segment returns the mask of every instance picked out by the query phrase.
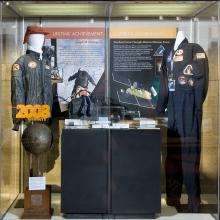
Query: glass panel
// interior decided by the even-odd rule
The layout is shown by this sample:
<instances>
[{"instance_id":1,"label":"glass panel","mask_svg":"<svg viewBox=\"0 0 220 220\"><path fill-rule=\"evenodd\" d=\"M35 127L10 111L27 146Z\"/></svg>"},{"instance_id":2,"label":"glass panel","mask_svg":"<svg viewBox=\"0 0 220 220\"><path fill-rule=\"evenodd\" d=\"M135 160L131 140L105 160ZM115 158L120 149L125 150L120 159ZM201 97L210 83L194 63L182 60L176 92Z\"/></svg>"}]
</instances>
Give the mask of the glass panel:
<instances>
[{"instance_id":1,"label":"glass panel","mask_svg":"<svg viewBox=\"0 0 220 220\"><path fill-rule=\"evenodd\" d=\"M19 30L18 21L16 17L6 4L5 2L2 6L3 8L3 14L1 22L1 40L2 44L1 51L1 64L0 91L1 97L0 101L1 109L1 126L0 124L1 132L1 141L0 146L1 162L0 169L1 175L0 182L1 189L0 206L0 213L3 214L8 208L17 196L19 192L20 188L20 133L18 132L12 131L11 103L11 90L10 92L11 84L11 73L10 75L12 63L19 53L20 48L18 47L17 36Z\"/></svg>"},{"instance_id":2,"label":"glass panel","mask_svg":"<svg viewBox=\"0 0 220 220\"><path fill-rule=\"evenodd\" d=\"M114 124L115 128L137 128L137 119L146 118L151 122L163 123L161 127L161 164L162 216L173 215L167 208L165 201L166 197L166 181L165 176L169 174L169 160L167 156L171 150L171 156L177 156L180 161L183 155L177 150L176 145L179 140L179 134L171 135L168 141L167 136L170 131L167 127L169 112L159 116L156 111L161 85L160 78L162 73L161 69L164 51L171 51L178 31L183 31L190 43L198 43L204 50L209 60L209 86L207 96L203 105L203 116L201 132L201 155L198 148L192 148L195 152L196 158L200 161L201 212L217 213L218 195L218 174L219 116L219 15L220 3L206 1L190 2L164 2L134 3L130 2L88 3L79 3L69 2L65 4L46 2L28 2L20 3L16 1L8 3L0 3L3 8L3 13L1 25L1 56L0 101L1 109L0 126L2 139L0 145L0 171L1 175L0 186L0 215L5 212L19 192L20 184L22 189L27 186L30 169L30 161L34 161L33 168L41 171L46 178L46 183L52 185L52 192L60 192L61 178L61 138L62 130L65 124L64 119L84 119L73 122L86 127L89 119L95 121L101 117L104 122L110 119L113 123L123 120L122 124L118 127ZM52 113L53 119L47 123L53 133L53 144L48 152L40 156L39 168L35 157L30 158L29 154L23 150L20 139L23 130L18 132L12 131L11 104L11 66L21 55L26 53L27 46L23 44L23 38L28 25L38 25L44 27L48 32L44 46L44 50L49 57L49 65L52 69L53 108ZM182 175L189 175L179 162L180 168L176 174L180 177L179 185L182 190L181 204L188 204L187 188L182 181ZM175 126L189 126L188 119L179 116ZM175 82L178 86L186 83L179 77ZM181 108L184 112L189 110L191 106L186 104ZM203 59L203 52L199 52L197 59ZM109 125L98 125L99 128L109 128ZM194 86L193 76L188 86ZM187 112L186 117L195 116ZM86 82L86 86L81 86L82 82ZM170 86L170 92L176 87ZM199 191L199 182L196 186ZM185 75L184 70L179 70ZM128 127L126 123L130 123ZM196 147L200 144L196 143Z\"/></svg>"},{"instance_id":3,"label":"glass panel","mask_svg":"<svg viewBox=\"0 0 220 220\"><path fill-rule=\"evenodd\" d=\"M176 41L176 32L183 31L190 43L197 43L202 47L207 55L209 63L209 84L208 93L203 106L203 117L201 135L201 153L196 153L200 161L201 207L201 213L205 212L214 213L218 213L218 202L217 198L218 192L217 188L218 180L217 176L218 168L218 131L219 111L218 104L219 100L218 95L219 85L218 68L219 29L217 15L218 4L203 2L201 8L198 8L188 13L197 15L197 18L182 18L179 16L170 18L162 13L158 15L158 19L148 18L144 18L149 11L142 11L143 7L147 8L149 4L143 5L133 4L113 3L112 15L109 20L110 24L110 33L109 37L110 53L110 66L109 70L110 90L110 105L124 106L127 111L138 110L141 117L153 117L157 116L155 109L157 105L157 101L151 88L152 84L157 78L150 75L155 72L157 65L155 54L162 44L166 52L170 51L173 47L172 43ZM177 152L177 148L179 137L168 133L169 140L167 140L167 128L161 127L162 139L162 159L161 163L162 179L162 193L166 193L166 182L165 177L170 172L174 175L168 167L170 165L168 160L167 151L171 157L176 153L179 161L186 155ZM144 90L149 91L148 106L141 105L139 94ZM187 204L187 194L188 186L186 187L182 180L178 183L183 191L181 202ZM175 34L170 37L163 36L159 37L164 28L166 30L174 30ZM175 174L180 176L185 175L184 179L185 183L190 175L187 171L181 169ZM187 118L178 118L176 123L180 123L184 126L189 127L189 122ZM162 217L166 212L166 208L162 195ZM155 39L153 32L156 28L160 28L160 32ZM160 85L153 84L153 88L158 92ZM181 109L190 109L190 106L183 105ZM187 7L191 9L199 5L191 7L191 3L187 3ZM163 42L171 40L168 44L163 45ZM199 145L195 144L194 149L199 149ZM166 121L167 113L165 113L164 121ZM199 181L196 186L199 190ZM187 113L187 117L190 117L190 113ZM176 162L176 166L181 163ZM159 7L163 8L163 4ZM177 3L174 7L178 7ZM169 148L172 144L173 148ZM177 115L177 112L172 113ZM183 158L182 163L185 163Z\"/></svg>"},{"instance_id":4,"label":"glass panel","mask_svg":"<svg viewBox=\"0 0 220 220\"><path fill-rule=\"evenodd\" d=\"M60 153L60 139L65 118L91 120L97 120L97 116L98 106L101 106L105 101L106 80L105 69L105 49L106 45L105 34L105 20L101 18L97 18L90 16L86 16L83 18L43 18L39 19L35 18L29 18L24 20L24 32L29 25L40 25L46 29L49 33L46 38L44 48L52 53L50 60L50 65L52 69L51 80L52 78L53 102L52 119L49 125L53 133L53 144L49 151L40 157L41 164L39 168L44 174L47 180L47 184L52 184L52 191L59 191L60 183L60 164L61 160ZM24 188L28 181L29 169L28 154L24 152L25 156L24 171ZM81 96L89 94L83 106ZM88 100L91 104L89 109L88 104ZM26 50L26 44L25 46L24 54ZM87 75L83 76L84 72Z\"/></svg>"},{"instance_id":5,"label":"glass panel","mask_svg":"<svg viewBox=\"0 0 220 220\"><path fill-rule=\"evenodd\" d=\"M191 29L191 24L190 20L178 21L163 20L139 19L127 16L120 19L116 19L112 18L110 21L110 76L110 93L111 105L123 106L128 112L128 116L134 111L140 111L140 117L156 117L156 111L155 109L157 104L159 89L159 84L161 69L161 64L164 50L169 51L175 39L177 28L184 31L187 37L191 39L192 38Z\"/></svg>"},{"instance_id":6,"label":"glass panel","mask_svg":"<svg viewBox=\"0 0 220 220\"><path fill-rule=\"evenodd\" d=\"M201 166L201 190L204 194L204 202L206 202L213 205L213 213L218 213L218 206L217 208L218 201L218 143L219 135L218 131L219 113L219 72L219 32L218 9L218 3L217 3L198 15L198 19L196 23L197 41L204 49L207 54L209 62L209 85L207 97L204 103L203 110L202 142ZM210 199L213 199L208 201L208 195L210 195Z\"/></svg>"}]
</instances>

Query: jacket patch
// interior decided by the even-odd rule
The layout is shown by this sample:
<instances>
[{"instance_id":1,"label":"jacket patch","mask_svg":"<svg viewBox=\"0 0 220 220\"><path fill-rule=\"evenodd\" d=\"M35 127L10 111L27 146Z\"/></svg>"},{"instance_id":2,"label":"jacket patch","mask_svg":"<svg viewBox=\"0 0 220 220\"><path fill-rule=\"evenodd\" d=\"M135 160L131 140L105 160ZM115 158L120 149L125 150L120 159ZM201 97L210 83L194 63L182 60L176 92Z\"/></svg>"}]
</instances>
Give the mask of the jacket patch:
<instances>
[{"instance_id":1,"label":"jacket patch","mask_svg":"<svg viewBox=\"0 0 220 220\"><path fill-rule=\"evenodd\" d=\"M18 71L20 69L20 65L18 64L13 64L12 70L14 71Z\"/></svg>"},{"instance_id":2,"label":"jacket patch","mask_svg":"<svg viewBox=\"0 0 220 220\"><path fill-rule=\"evenodd\" d=\"M184 68L183 73L183 74L188 75L193 75L193 69L192 65L188 65Z\"/></svg>"},{"instance_id":3,"label":"jacket patch","mask_svg":"<svg viewBox=\"0 0 220 220\"><path fill-rule=\"evenodd\" d=\"M205 53L196 53L196 58L199 59L205 59L206 58Z\"/></svg>"},{"instance_id":4,"label":"jacket patch","mask_svg":"<svg viewBox=\"0 0 220 220\"><path fill-rule=\"evenodd\" d=\"M32 68L36 68L37 64L36 62L32 61L31 60L28 64L28 67Z\"/></svg>"},{"instance_id":5,"label":"jacket patch","mask_svg":"<svg viewBox=\"0 0 220 220\"><path fill-rule=\"evenodd\" d=\"M48 69L49 71L50 67L49 65L45 65L45 69Z\"/></svg>"}]
</instances>

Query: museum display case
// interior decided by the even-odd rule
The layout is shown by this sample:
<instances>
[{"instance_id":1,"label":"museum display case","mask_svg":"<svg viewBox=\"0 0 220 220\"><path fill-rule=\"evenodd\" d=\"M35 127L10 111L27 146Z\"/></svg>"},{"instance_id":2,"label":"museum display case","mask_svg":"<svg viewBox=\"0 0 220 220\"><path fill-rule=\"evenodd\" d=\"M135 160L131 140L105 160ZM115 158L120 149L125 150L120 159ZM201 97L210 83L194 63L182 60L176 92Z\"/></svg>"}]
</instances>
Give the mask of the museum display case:
<instances>
[{"instance_id":1,"label":"museum display case","mask_svg":"<svg viewBox=\"0 0 220 220\"><path fill-rule=\"evenodd\" d=\"M200 170L201 200L201 213L217 214L219 209L219 112L219 31L220 23L219 19L220 5L219 1L64 1L3 1L0 3L1 27L0 56L1 60L0 95L0 133L1 137L0 150L0 216L4 214L15 199L27 187L30 168L36 169L36 158L29 155L22 146L21 137L27 122L22 122L19 126L19 131L13 131L11 96L16 93L13 89L11 77L16 75L18 58L25 54L28 47L23 42L27 26L37 26L43 28L46 32L43 50L48 59L53 97L51 120L46 122L53 135L53 144L49 151L41 155L39 168L54 193L61 193L61 211L65 214L85 214L85 213L118 215L159 214L163 205L159 197L166 192L166 161L168 140L167 135L170 107L162 114L157 111L161 97L161 77L167 70L164 63L166 53L166 61L176 64L192 56L191 60L186 63L183 70L177 69L178 79L169 81L174 83L174 90L184 86L193 90L202 76L194 76L193 69L204 69L203 64L198 64L198 68L193 66L206 58L208 67L206 81L207 93L204 97L201 131L199 135L201 139ZM190 43L198 45L203 49L186 49L178 48L176 56L169 56L177 39L177 34L181 31ZM193 103L181 102L178 97L176 106L186 113L186 118L177 117L177 122L189 129L188 116L194 119L195 115L189 112L191 105L198 101L195 97ZM86 206L87 210L80 207L86 201L82 199L78 204L77 196L89 196L91 191L97 191L101 194L94 195L94 200L87 200ZM89 188L83 183L81 191L76 188L85 178L88 183L94 178ZM152 191L155 195L155 205L151 207L149 203ZM182 196L187 195L187 189L183 183ZM141 195L137 188L149 195L140 199ZM28 68L35 69L35 63L28 63ZM69 203L75 195L74 203L77 210ZM135 195L129 192L131 188L137 189ZM171 139L172 144L177 140L175 134ZM148 168L154 166L155 174ZM125 172L122 165L131 172ZM75 185L70 190L69 184ZM168 90L172 92L172 84ZM129 202L133 197L134 203ZM90 150L90 145L95 147Z\"/></svg>"}]
</instances>

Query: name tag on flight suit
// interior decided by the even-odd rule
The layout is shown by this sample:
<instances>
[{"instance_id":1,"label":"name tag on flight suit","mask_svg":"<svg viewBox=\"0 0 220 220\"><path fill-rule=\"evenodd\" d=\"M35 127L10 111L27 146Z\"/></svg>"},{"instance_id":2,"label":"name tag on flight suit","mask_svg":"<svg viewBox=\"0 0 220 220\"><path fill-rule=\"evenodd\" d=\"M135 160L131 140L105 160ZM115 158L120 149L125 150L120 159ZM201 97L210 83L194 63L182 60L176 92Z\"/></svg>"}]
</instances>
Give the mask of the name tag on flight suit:
<instances>
[{"instance_id":1,"label":"name tag on flight suit","mask_svg":"<svg viewBox=\"0 0 220 220\"><path fill-rule=\"evenodd\" d=\"M175 80L171 79L168 79L168 87L169 91L175 91Z\"/></svg>"},{"instance_id":2,"label":"name tag on flight suit","mask_svg":"<svg viewBox=\"0 0 220 220\"><path fill-rule=\"evenodd\" d=\"M177 55L179 56L175 55L173 59L175 63L176 62L183 61L183 55Z\"/></svg>"}]
</instances>

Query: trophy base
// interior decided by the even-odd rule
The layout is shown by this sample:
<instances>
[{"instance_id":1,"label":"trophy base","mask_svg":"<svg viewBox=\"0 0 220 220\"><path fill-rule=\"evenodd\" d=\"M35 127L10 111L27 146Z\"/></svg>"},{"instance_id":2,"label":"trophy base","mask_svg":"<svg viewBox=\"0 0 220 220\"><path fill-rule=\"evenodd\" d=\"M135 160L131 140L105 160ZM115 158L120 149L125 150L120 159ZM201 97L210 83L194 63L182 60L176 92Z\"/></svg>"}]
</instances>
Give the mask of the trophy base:
<instances>
[{"instance_id":1,"label":"trophy base","mask_svg":"<svg viewBox=\"0 0 220 220\"><path fill-rule=\"evenodd\" d=\"M53 209L52 211L51 206L51 189L48 185L45 190L30 190L27 188L25 189L24 198L24 212L22 218L23 219L51 219Z\"/></svg>"}]
</instances>

